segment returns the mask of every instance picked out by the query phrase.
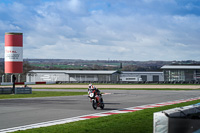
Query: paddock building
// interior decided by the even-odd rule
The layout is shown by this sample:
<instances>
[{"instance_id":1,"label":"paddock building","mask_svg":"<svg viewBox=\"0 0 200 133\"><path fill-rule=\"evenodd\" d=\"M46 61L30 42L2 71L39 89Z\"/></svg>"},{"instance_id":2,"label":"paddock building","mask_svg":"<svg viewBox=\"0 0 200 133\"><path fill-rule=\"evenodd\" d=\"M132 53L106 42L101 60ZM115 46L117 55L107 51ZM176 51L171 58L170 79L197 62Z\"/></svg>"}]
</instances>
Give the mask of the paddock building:
<instances>
[{"instance_id":1,"label":"paddock building","mask_svg":"<svg viewBox=\"0 0 200 133\"><path fill-rule=\"evenodd\" d=\"M151 82L168 82L170 83L175 82L179 82L183 83L185 82L196 83L200 83L200 65L166 65L162 67L161 68L162 72L155 72L145 71L141 72L135 71L130 71L104 70L33 70L28 72L26 76L26 82L31 82L50 81L71 82L92 82L107 83L111 82L115 83L120 82L118 83L125 82L146 82L144 83Z\"/></svg>"},{"instance_id":2,"label":"paddock building","mask_svg":"<svg viewBox=\"0 0 200 133\"><path fill-rule=\"evenodd\" d=\"M184 81L188 82L192 81L196 82L200 82L200 65L166 65L160 68L163 69L164 75L164 80L167 81Z\"/></svg>"},{"instance_id":3,"label":"paddock building","mask_svg":"<svg viewBox=\"0 0 200 133\"><path fill-rule=\"evenodd\" d=\"M155 82L164 81L164 77L163 72L138 72L132 71L134 72L128 72L124 71L120 72L116 70L115 71L111 71L101 70L102 71L96 70L31 70L33 71L29 71L26 76L26 82L32 82L51 81L70 82L136 82L140 81L145 82L150 81Z\"/></svg>"},{"instance_id":4,"label":"paddock building","mask_svg":"<svg viewBox=\"0 0 200 133\"><path fill-rule=\"evenodd\" d=\"M118 81L118 76L119 76L117 71L111 71L87 70L31 70L33 71L29 71L26 76L26 82L30 82L47 81L52 81L69 82L113 82Z\"/></svg>"},{"instance_id":5,"label":"paddock building","mask_svg":"<svg viewBox=\"0 0 200 133\"><path fill-rule=\"evenodd\" d=\"M141 72L133 71L129 72L125 71L122 71L120 75L120 81L129 82L136 82L134 81L139 82L141 81L146 82L157 82L164 81L164 76L163 72L145 72L147 71Z\"/></svg>"}]
</instances>

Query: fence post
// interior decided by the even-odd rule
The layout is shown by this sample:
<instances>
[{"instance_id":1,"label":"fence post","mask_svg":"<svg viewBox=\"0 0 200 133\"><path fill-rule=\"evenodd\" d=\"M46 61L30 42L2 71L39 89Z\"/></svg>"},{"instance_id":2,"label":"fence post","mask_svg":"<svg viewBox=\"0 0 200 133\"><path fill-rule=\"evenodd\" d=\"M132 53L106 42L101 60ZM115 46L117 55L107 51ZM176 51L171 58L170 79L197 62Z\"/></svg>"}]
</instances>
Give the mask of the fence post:
<instances>
[{"instance_id":1,"label":"fence post","mask_svg":"<svg viewBox=\"0 0 200 133\"><path fill-rule=\"evenodd\" d=\"M11 75L11 84L13 81L13 75Z\"/></svg>"},{"instance_id":2,"label":"fence post","mask_svg":"<svg viewBox=\"0 0 200 133\"><path fill-rule=\"evenodd\" d=\"M2 75L2 83L4 83L4 75Z\"/></svg>"},{"instance_id":3,"label":"fence post","mask_svg":"<svg viewBox=\"0 0 200 133\"><path fill-rule=\"evenodd\" d=\"M20 82L20 73L18 76L18 82Z\"/></svg>"}]
</instances>

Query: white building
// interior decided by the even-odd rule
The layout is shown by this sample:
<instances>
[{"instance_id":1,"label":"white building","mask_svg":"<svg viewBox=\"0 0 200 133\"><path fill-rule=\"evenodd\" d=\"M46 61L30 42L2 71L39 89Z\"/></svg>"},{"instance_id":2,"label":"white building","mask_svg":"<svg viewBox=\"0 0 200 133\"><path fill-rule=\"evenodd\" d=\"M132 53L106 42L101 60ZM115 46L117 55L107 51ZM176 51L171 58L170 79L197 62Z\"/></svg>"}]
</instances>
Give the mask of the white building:
<instances>
[{"instance_id":1,"label":"white building","mask_svg":"<svg viewBox=\"0 0 200 133\"><path fill-rule=\"evenodd\" d=\"M160 68L163 69L164 73L165 81L188 81L186 82L195 81L200 82L200 65L166 65Z\"/></svg>"},{"instance_id":2,"label":"white building","mask_svg":"<svg viewBox=\"0 0 200 133\"><path fill-rule=\"evenodd\" d=\"M195 81L200 82L200 65L166 65L160 68L163 69L163 72L149 72L145 71L141 72L135 71L131 71L127 72L127 71L118 72L117 70L113 71L99 70L33 70L28 72L26 78L26 82L32 82L51 81L72 82L119 82L117 81L124 82L161 82L165 81L169 82L178 81L187 81L185 82Z\"/></svg>"},{"instance_id":3,"label":"white building","mask_svg":"<svg viewBox=\"0 0 200 133\"><path fill-rule=\"evenodd\" d=\"M106 71L100 70L102 71L96 70L33 70L28 72L26 78L26 82L34 82L49 81L53 81L70 82L95 82L93 81L100 82L111 82L118 81L118 75L119 75L117 71Z\"/></svg>"},{"instance_id":4,"label":"white building","mask_svg":"<svg viewBox=\"0 0 200 133\"><path fill-rule=\"evenodd\" d=\"M130 72L122 71L120 75L120 81L134 82L135 81L142 81L147 82L145 81L155 82L164 81L164 76L163 72L145 72L147 71L142 72L132 71Z\"/></svg>"}]
</instances>

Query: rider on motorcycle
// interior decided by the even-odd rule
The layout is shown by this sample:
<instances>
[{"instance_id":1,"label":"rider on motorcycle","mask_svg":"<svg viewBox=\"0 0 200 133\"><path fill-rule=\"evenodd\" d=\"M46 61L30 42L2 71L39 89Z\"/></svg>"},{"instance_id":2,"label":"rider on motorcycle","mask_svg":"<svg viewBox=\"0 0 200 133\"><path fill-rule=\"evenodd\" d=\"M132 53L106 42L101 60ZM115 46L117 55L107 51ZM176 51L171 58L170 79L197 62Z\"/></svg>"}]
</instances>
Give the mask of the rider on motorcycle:
<instances>
[{"instance_id":1,"label":"rider on motorcycle","mask_svg":"<svg viewBox=\"0 0 200 133\"><path fill-rule=\"evenodd\" d=\"M92 101L92 105L94 109L97 109L97 107L101 107L99 108L104 109L104 104L102 96L100 92L96 87L91 84L89 84L88 89L88 98L89 96L91 103Z\"/></svg>"}]
</instances>

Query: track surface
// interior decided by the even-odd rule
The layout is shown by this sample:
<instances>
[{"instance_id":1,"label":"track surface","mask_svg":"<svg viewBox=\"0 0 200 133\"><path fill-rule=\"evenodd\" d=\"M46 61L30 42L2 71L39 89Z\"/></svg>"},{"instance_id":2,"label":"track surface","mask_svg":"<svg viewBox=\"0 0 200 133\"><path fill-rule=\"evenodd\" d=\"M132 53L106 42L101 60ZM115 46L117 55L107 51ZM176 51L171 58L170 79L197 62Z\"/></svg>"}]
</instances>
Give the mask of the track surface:
<instances>
[{"instance_id":1,"label":"track surface","mask_svg":"<svg viewBox=\"0 0 200 133\"><path fill-rule=\"evenodd\" d=\"M200 96L200 91L196 90L186 91L161 91L131 90L102 90L106 93L112 93L109 95L105 95L103 96L105 104L105 110L96 109L98 110L93 110L91 104L86 96L66 96L58 97L36 98L16 99L4 100L0 100L0 129L2 129L31 124L61 119L90 114L103 112L111 110L119 109L136 106L163 102L177 100L182 99L186 99ZM64 91L70 91L68 90L61 90Z\"/></svg>"}]
</instances>

